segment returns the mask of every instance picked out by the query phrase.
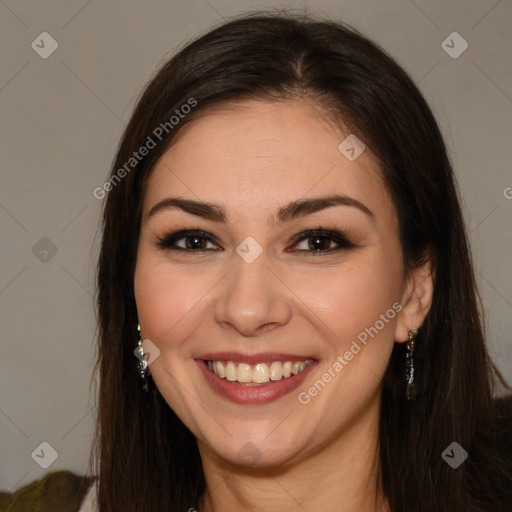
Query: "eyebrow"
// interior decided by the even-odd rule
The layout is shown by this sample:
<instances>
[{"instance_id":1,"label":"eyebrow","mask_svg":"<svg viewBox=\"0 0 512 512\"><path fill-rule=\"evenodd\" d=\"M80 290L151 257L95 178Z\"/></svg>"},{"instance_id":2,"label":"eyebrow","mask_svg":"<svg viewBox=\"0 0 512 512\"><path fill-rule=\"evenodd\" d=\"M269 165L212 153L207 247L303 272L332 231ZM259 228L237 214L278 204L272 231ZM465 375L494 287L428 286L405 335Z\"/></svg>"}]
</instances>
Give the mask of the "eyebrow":
<instances>
[{"instance_id":1,"label":"eyebrow","mask_svg":"<svg viewBox=\"0 0 512 512\"><path fill-rule=\"evenodd\" d=\"M281 208L276 216L271 219L271 225L279 225L316 212L335 206L347 206L356 208L363 212L374 219L375 217L372 211L361 202L348 196L335 194L327 196L314 198L296 200ZM227 214L225 209L221 206L212 203L174 197L170 197L162 200L153 206L145 217L149 219L159 212L171 209L180 209L185 212L211 221L227 223Z\"/></svg>"}]
</instances>

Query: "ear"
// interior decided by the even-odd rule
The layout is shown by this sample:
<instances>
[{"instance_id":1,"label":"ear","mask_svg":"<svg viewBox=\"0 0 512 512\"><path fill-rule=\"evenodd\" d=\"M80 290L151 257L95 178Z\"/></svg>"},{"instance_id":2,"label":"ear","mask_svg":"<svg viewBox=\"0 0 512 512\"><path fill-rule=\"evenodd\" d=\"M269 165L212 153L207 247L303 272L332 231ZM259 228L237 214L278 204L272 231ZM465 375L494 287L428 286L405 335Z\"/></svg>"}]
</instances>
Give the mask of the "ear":
<instances>
[{"instance_id":1,"label":"ear","mask_svg":"<svg viewBox=\"0 0 512 512\"><path fill-rule=\"evenodd\" d=\"M395 331L395 342L404 342L409 340L408 331L410 330L414 331L420 327L430 309L432 302L434 282L434 277L432 269L432 261L430 256L426 256L423 264L411 270L406 279L403 288L401 300L402 309L397 316L397 321Z\"/></svg>"}]
</instances>

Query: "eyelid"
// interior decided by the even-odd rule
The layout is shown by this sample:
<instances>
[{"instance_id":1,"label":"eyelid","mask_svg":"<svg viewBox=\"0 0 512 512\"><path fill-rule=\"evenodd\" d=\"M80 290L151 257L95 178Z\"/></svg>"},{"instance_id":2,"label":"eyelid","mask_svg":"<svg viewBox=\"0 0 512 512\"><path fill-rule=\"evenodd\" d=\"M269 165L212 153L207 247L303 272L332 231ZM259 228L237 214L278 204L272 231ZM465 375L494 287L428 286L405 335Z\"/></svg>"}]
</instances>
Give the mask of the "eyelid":
<instances>
[{"instance_id":1,"label":"eyelid","mask_svg":"<svg viewBox=\"0 0 512 512\"><path fill-rule=\"evenodd\" d=\"M200 253L213 250L211 249L195 249L197 250L185 249L172 245L178 241L189 236L199 236L214 244L219 245L219 242L216 237L200 229L181 229L179 228L161 238L159 236L156 242L157 247L166 250L174 250L186 252L193 252Z\"/></svg>"},{"instance_id":2,"label":"eyelid","mask_svg":"<svg viewBox=\"0 0 512 512\"><path fill-rule=\"evenodd\" d=\"M310 255L318 256L330 254L342 250L356 249L359 245L352 241L352 237L348 236L345 232L337 229L326 229L319 226L318 228L303 230L292 237L288 243L287 248L291 243L293 247L306 239L315 237L326 238L337 244L337 247L324 250L317 250L293 249L288 252L299 253L305 256ZM218 251L224 249L193 249L178 247L174 244L178 241L189 236L198 236L218 246L221 244L215 236L198 228L194 229L181 228L176 228L170 233L162 238L159 237L155 244L159 248L163 250L168 250L179 251L187 253L198 253L203 254L209 251Z\"/></svg>"},{"instance_id":3,"label":"eyelid","mask_svg":"<svg viewBox=\"0 0 512 512\"><path fill-rule=\"evenodd\" d=\"M326 238L337 243L340 249L348 249L358 247L346 234L341 231L332 229L325 229L320 227L316 229L311 229L303 231L292 237L291 241L296 245L304 240L315 237ZM334 251L336 249L330 249L323 251L306 251L304 252L319 253L326 253Z\"/></svg>"}]
</instances>

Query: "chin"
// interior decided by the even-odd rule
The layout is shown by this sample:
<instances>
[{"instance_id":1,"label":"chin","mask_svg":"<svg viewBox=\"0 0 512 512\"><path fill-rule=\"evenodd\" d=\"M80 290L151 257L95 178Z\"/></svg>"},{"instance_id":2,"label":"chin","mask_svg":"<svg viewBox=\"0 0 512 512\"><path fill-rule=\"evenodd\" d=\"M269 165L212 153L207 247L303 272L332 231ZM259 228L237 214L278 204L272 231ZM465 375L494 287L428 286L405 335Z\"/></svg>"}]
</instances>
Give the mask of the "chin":
<instances>
[{"instance_id":1,"label":"chin","mask_svg":"<svg viewBox=\"0 0 512 512\"><path fill-rule=\"evenodd\" d=\"M272 434L265 433L263 437L259 436L251 436L245 432L232 438L227 436L224 443L220 445L218 438L208 443L211 449L221 458L230 464L244 468L265 469L283 467L292 462L305 456L302 446L305 442L288 435L284 443L282 439L274 440L264 439Z\"/></svg>"}]
</instances>

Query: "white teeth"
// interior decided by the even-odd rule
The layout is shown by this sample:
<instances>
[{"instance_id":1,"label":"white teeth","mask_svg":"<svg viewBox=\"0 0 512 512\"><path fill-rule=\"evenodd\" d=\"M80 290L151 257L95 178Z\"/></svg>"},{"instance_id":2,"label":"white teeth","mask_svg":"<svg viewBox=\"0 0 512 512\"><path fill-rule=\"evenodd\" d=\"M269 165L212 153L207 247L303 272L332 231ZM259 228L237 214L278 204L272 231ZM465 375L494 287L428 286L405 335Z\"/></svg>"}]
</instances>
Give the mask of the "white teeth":
<instances>
[{"instance_id":1,"label":"white teeth","mask_svg":"<svg viewBox=\"0 0 512 512\"><path fill-rule=\"evenodd\" d=\"M238 376L237 381L243 383L247 383L252 381L252 370L251 365L243 363L238 364Z\"/></svg>"},{"instance_id":2,"label":"white teeth","mask_svg":"<svg viewBox=\"0 0 512 512\"><path fill-rule=\"evenodd\" d=\"M224 378L231 382L238 382L244 384L264 384L270 381L277 381L302 372L314 361L310 359L309 360L292 363L291 361L282 362L278 361L271 362L270 366L266 363L259 363L253 366L246 363L240 363L237 365L232 361L227 361L225 365L222 361L207 361L207 367L220 378Z\"/></svg>"},{"instance_id":3,"label":"white teeth","mask_svg":"<svg viewBox=\"0 0 512 512\"><path fill-rule=\"evenodd\" d=\"M267 365L268 364L262 363L255 365L255 366L252 372L252 381L256 383L264 383L269 381L269 369Z\"/></svg>"},{"instance_id":4,"label":"white teeth","mask_svg":"<svg viewBox=\"0 0 512 512\"><path fill-rule=\"evenodd\" d=\"M283 376L283 365L279 362L273 362L270 367L269 372L270 379L274 381L280 380Z\"/></svg>"},{"instance_id":5,"label":"white teeth","mask_svg":"<svg viewBox=\"0 0 512 512\"><path fill-rule=\"evenodd\" d=\"M226 377L225 373L224 364L223 366L222 362L218 361L216 364L216 372L214 369L214 371L219 377L224 378Z\"/></svg>"},{"instance_id":6,"label":"white teeth","mask_svg":"<svg viewBox=\"0 0 512 512\"><path fill-rule=\"evenodd\" d=\"M226 379L233 382L237 380L237 370L233 362L229 361L226 366L226 372L225 370Z\"/></svg>"}]
</instances>

